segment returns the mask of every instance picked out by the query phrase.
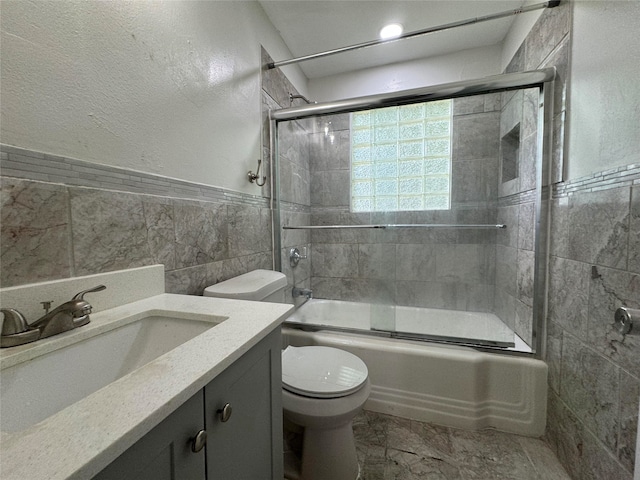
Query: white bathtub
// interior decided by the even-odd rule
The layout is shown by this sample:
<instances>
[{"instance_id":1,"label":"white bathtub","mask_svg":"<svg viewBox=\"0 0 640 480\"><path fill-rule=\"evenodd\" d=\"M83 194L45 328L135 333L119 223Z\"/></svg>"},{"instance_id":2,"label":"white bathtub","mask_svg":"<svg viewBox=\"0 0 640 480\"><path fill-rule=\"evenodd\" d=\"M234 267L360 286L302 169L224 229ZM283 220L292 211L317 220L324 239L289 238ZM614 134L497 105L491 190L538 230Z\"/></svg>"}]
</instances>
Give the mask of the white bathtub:
<instances>
[{"instance_id":1,"label":"white bathtub","mask_svg":"<svg viewBox=\"0 0 640 480\"><path fill-rule=\"evenodd\" d=\"M542 361L527 357L480 352L470 348L330 331L304 331L297 328L288 328L285 321L283 332L284 342L293 346L324 345L344 349L357 355L367 364L372 385L371 397L365 405L368 410L460 428L477 429L491 427L500 430L530 436L543 435L546 423L547 365ZM286 321L309 323L318 315L338 311L337 316L346 316L349 323L340 325L351 329L370 321L366 304L359 306L349 302L314 300L305 304ZM323 324L334 323L326 318L316 323ZM364 312L365 318L356 318Z\"/></svg>"}]
</instances>

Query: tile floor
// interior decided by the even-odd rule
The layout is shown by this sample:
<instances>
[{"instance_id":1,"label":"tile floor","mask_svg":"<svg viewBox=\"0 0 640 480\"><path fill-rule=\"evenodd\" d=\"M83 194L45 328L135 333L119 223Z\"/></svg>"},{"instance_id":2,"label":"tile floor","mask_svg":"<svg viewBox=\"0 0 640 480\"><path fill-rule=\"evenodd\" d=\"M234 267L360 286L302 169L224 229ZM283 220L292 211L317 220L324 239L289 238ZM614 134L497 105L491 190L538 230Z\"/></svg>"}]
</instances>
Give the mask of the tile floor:
<instances>
[{"instance_id":1,"label":"tile floor","mask_svg":"<svg viewBox=\"0 0 640 480\"><path fill-rule=\"evenodd\" d=\"M361 480L489 480L498 479L521 480L569 480L570 478L547 445L542 440L490 430L475 432L430 424L371 412L365 410L355 418L353 424L361 471Z\"/></svg>"}]
</instances>

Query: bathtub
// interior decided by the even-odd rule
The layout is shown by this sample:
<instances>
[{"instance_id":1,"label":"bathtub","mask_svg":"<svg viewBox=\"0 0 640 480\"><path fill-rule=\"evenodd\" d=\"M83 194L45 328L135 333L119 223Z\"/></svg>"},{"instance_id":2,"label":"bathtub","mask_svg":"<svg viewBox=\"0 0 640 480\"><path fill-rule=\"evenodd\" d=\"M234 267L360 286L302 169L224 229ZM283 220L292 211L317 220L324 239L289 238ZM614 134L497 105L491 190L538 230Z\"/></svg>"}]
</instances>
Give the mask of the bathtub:
<instances>
[{"instance_id":1,"label":"bathtub","mask_svg":"<svg viewBox=\"0 0 640 480\"><path fill-rule=\"evenodd\" d=\"M287 346L323 345L340 348L358 356L367 364L372 390L364 409L391 415L454 427L476 430L484 428L493 428L507 432L536 437L544 433L546 422L547 366L543 361L528 357L482 352L472 348L401 339L325 330L307 331L299 328L314 322L326 325L341 322L340 326L349 329L369 325L371 310L377 316L376 306L329 300L311 300L301 307L283 323L283 340ZM318 320L319 315L330 315L332 311L335 316ZM396 313L396 328L401 315Z\"/></svg>"}]
</instances>

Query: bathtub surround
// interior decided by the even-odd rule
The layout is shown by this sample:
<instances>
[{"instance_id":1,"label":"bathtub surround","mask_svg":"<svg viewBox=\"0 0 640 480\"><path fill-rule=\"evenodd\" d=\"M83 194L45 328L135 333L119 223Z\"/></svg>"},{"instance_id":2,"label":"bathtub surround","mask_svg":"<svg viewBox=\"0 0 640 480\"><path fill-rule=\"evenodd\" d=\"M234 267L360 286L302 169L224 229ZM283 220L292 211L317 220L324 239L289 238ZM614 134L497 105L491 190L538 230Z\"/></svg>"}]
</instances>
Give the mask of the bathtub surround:
<instances>
[{"instance_id":1,"label":"bathtub surround","mask_svg":"<svg viewBox=\"0 0 640 480\"><path fill-rule=\"evenodd\" d=\"M288 122L285 128L280 129L280 142L278 147L279 161L273 168L274 176L278 179L280 215L281 225L307 225L310 221L310 187L309 150L307 136L307 127L305 122ZM298 95L298 91L280 69L262 69L262 86L263 144L264 158L269 160L271 155L269 116L269 110L275 110L296 105L303 101L298 99L291 100L289 94ZM286 290L288 303L300 305L305 301L304 297L293 298L291 292L293 287L311 288L311 258L301 260L296 268L291 268L289 261L289 252L291 248L311 250L310 232L303 230L282 230L278 224L273 227L282 234L280 257L282 271L286 274L289 288ZM274 61L263 47L262 52L262 66Z\"/></svg>"}]
</instances>

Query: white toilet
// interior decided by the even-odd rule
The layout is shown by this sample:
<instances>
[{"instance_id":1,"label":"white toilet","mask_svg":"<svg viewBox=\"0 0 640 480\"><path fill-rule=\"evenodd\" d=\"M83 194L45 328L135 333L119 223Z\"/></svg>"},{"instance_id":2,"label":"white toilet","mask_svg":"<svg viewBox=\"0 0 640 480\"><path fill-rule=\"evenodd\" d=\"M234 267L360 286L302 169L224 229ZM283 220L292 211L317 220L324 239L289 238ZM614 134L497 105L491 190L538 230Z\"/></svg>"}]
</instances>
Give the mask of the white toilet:
<instances>
[{"instance_id":1,"label":"white toilet","mask_svg":"<svg viewBox=\"0 0 640 480\"><path fill-rule=\"evenodd\" d=\"M352 419L360 412L370 393L370 386L367 367L361 359L351 353L331 347L310 346L306 347L287 347L282 353L283 397L284 420L304 429L299 479L304 480L355 480L359 475L359 470L352 428ZM284 293L287 283L285 275L279 272L264 270L256 270L206 288L204 292L205 296L261 301L284 302Z\"/></svg>"}]
</instances>

